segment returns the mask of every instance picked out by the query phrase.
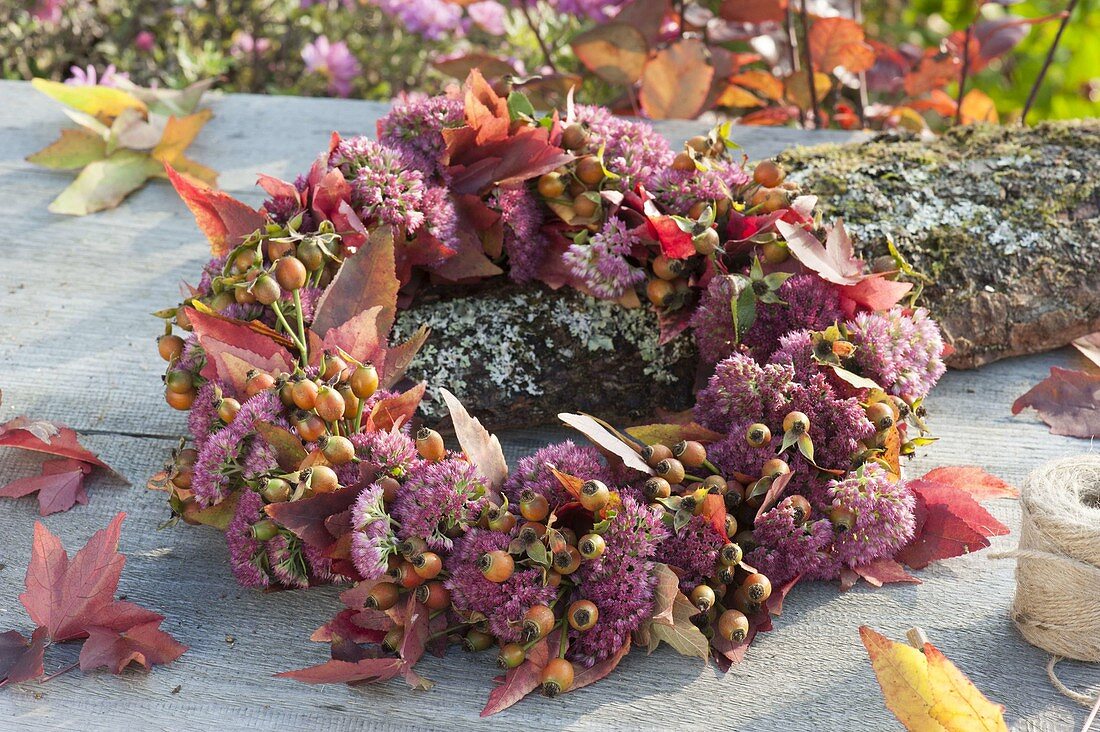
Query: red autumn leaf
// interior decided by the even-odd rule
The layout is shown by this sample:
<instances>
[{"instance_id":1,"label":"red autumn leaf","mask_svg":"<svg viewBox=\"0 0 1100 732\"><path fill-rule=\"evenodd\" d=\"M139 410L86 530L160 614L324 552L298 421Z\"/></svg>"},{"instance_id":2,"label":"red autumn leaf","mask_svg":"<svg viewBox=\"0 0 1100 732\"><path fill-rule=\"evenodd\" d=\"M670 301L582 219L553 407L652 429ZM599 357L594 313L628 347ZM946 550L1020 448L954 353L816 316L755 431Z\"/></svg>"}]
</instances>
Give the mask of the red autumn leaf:
<instances>
[{"instance_id":1,"label":"red autumn leaf","mask_svg":"<svg viewBox=\"0 0 1100 732\"><path fill-rule=\"evenodd\" d=\"M402 343L387 349L385 353L384 365L381 370L380 379L380 386L386 389L390 388L403 378L409 365L426 341L430 333L430 329L426 326L422 325L409 339Z\"/></svg>"},{"instance_id":2,"label":"red autumn leaf","mask_svg":"<svg viewBox=\"0 0 1100 732\"><path fill-rule=\"evenodd\" d=\"M0 685L20 683L38 678L44 675L43 659L47 635L46 628L38 627L29 641L16 631L10 631L0 634Z\"/></svg>"},{"instance_id":3,"label":"red autumn leaf","mask_svg":"<svg viewBox=\"0 0 1100 732\"><path fill-rule=\"evenodd\" d=\"M389 629L393 628L394 622L385 615L371 611L373 616L377 616L385 621L385 627L366 627L357 622L365 613L360 610L349 608L338 613L329 621L316 630L310 637L310 641L321 642L331 642L337 638L344 639L356 643L381 643Z\"/></svg>"},{"instance_id":4,"label":"red autumn leaf","mask_svg":"<svg viewBox=\"0 0 1100 732\"><path fill-rule=\"evenodd\" d=\"M471 415L453 394L446 389L441 389L440 393L447 406L459 444L466 456L488 482L488 486L494 494L503 483L508 474L508 467L498 438L487 431L480 421Z\"/></svg>"},{"instance_id":5,"label":"red autumn leaf","mask_svg":"<svg viewBox=\"0 0 1100 732\"><path fill-rule=\"evenodd\" d=\"M985 510L969 493L950 484L931 481L921 478L909 482L916 498L916 527L914 539L895 555L895 559L914 569L922 569L935 561L976 551L989 546L988 536L1008 534L1008 529Z\"/></svg>"},{"instance_id":6,"label":"red autumn leaf","mask_svg":"<svg viewBox=\"0 0 1100 732\"><path fill-rule=\"evenodd\" d=\"M774 106L768 108L751 112L740 117L738 122L745 125L768 126L783 126L798 116L798 107L790 106Z\"/></svg>"},{"instance_id":7,"label":"red autumn leaf","mask_svg":"<svg viewBox=\"0 0 1100 732\"><path fill-rule=\"evenodd\" d=\"M301 201L301 194L293 184L265 174L260 173L257 178L257 184L273 198L287 197L296 200Z\"/></svg>"},{"instance_id":8,"label":"red autumn leaf","mask_svg":"<svg viewBox=\"0 0 1100 732\"><path fill-rule=\"evenodd\" d=\"M320 494L301 500L268 504L264 509L267 515L273 519L281 526L291 531L306 543L321 549L326 548L333 543L334 538L326 527L325 520L330 516L349 509L358 496L359 488L355 486L348 486L334 492Z\"/></svg>"},{"instance_id":9,"label":"red autumn leaf","mask_svg":"<svg viewBox=\"0 0 1100 732\"><path fill-rule=\"evenodd\" d=\"M1100 375L1056 367L1051 367L1049 376L1015 401L1012 406L1012 414L1018 414L1024 409L1030 407L1036 409L1043 422L1050 426L1050 433L1074 437L1087 438L1100 435Z\"/></svg>"},{"instance_id":10,"label":"red autumn leaf","mask_svg":"<svg viewBox=\"0 0 1100 732\"><path fill-rule=\"evenodd\" d=\"M920 580L907 573L899 563L890 558L882 558L863 566L851 568L853 574L864 579L870 584L876 587L880 587L884 584L895 583L908 583L921 584ZM851 585L843 588L848 589Z\"/></svg>"},{"instance_id":11,"label":"red autumn leaf","mask_svg":"<svg viewBox=\"0 0 1100 732\"><path fill-rule=\"evenodd\" d=\"M80 445L77 432L61 424L43 421L34 421L19 415L0 426L0 447L13 447L68 458L104 468L116 475L118 474L93 453Z\"/></svg>"},{"instance_id":12,"label":"red autumn leaf","mask_svg":"<svg viewBox=\"0 0 1100 732\"><path fill-rule=\"evenodd\" d=\"M224 192L213 189L188 175L176 171L165 163L167 176L178 193L194 216L199 226L210 242L212 255L219 256L227 254L245 238L266 224L262 214Z\"/></svg>"},{"instance_id":13,"label":"red autumn leaf","mask_svg":"<svg viewBox=\"0 0 1100 732\"><path fill-rule=\"evenodd\" d=\"M638 96L640 104L652 119L667 119L672 118L693 119L701 112L708 98L716 69L709 64L707 46L700 39L686 38L675 42L662 49L645 65Z\"/></svg>"},{"instance_id":14,"label":"red autumn leaf","mask_svg":"<svg viewBox=\"0 0 1100 732\"><path fill-rule=\"evenodd\" d=\"M383 308L376 305L353 316L339 326L328 330L322 339L323 348L328 352L342 351L361 363L384 364L386 352L385 345L385 337L379 330L379 321Z\"/></svg>"},{"instance_id":15,"label":"red autumn leaf","mask_svg":"<svg viewBox=\"0 0 1100 732\"><path fill-rule=\"evenodd\" d=\"M403 623L405 630L398 653L402 660L410 667L419 661L426 649L430 634L429 611L425 605L417 601L414 594L410 592Z\"/></svg>"},{"instance_id":16,"label":"red autumn leaf","mask_svg":"<svg viewBox=\"0 0 1100 732\"><path fill-rule=\"evenodd\" d=\"M967 492L978 501L999 498L1018 498L1019 494L1017 490L1009 484L978 467L972 466L947 466L933 469L923 476L922 480L951 485Z\"/></svg>"},{"instance_id":17,"label":"red autumn leaf","mask_svg":"<svg viewBox=\"0 0 1100 732\"><path fill-rule=\"evenodd\" d=\"M999 117L994 100L980 90L972 89L966 93L960 106L960 116L962 124L983 123L999 123Z\"/></svg>"},{"instance_id":18,"label":"red autumn leaf","mask_svg":"<svg viewBox=\"0 0 1100 732\"><path fill-rule=\"evenodd\" d=\"M411 420L423 398L426 388L426 382L421 382L408 390L396 396L384 398L375 403L369 417L369 422L375 430L388 431L394 428L407 423Z\"/></svg>"},{"instance_id":19,"label":"red autumn leaf","mask_svg":"<svg viewBox=\"0 0 1100 732\"><path fill-rule=\"evenodd\" d=\"M873 275L865 278L853 285L846 286L841 289L841 295L870 310L875 311L887 310L895 305L910 292L913 286L911 282L902 282L888 279L884 276L878 275Z\"/></svg>"},{"instance_id":20,"label":"red autumn leaf","mask_svg":"<svg viewBox=\"0 0 1100 732\"><path fill-rule=\"evenodd\" d=\"M705 496L703 506L700 514L711 524L720 535L726 535L726 511L724 498L716 494L709 493Z\"/></svg>"},{"instance_id":21,"label":"red autumn leaf","mask_svg":"<svg viewBox=\"0 0 1100 732\"><path fill-rule=\"evenodd\" d=\"M187 646L178 642L169 634L159 628L162 618L120 630L93 625L87 628L88 638L81 649L79 660L81 670L85 671L106 666L111 673L120 674L132 662L149 669L154 665L162 665L174 661L187 650Z\"/></svg>"},{"instance_id":22,"label":"red autumn leaf","mask_svg":"<svg viewBox=\"0 0 1100 732\"><path fill-rule=\"evenodd\" d=\"M400 286L395 273L393 232L387 228L372 233L370 242L344 263L318 303L312 329L323 336L331 329L340 327L359 314L376 306L381 308L377 323L377 333L384 337L391 330L396 314L397 292Z\"/></svg>"},{"instance_id":23,"label":"red autumn leaf","mask_svg":"<svg viewBox=\"0 0 1100 732\"><path fill-rule=\"evenodd\" d=\"M814 67L820 71L831 74L838 67L842 67L848 72L857 73L871 69L875 60L875 52L865 41L865 35L862 26L854 20L837 17L817 19L811 27L808 38L808 42Z\"/></svg>"},{"instance_id":24,"label":"red autumn leaf","mask_svg":"<svg viewBox=\"0 0 1100 732\"><path fill-rule=\"evenodd\" d=\"M947 84L958 79L960 64L959 59L953 55L936 49L928 49L914 70L906 75L904 81L904 90L909 96L917 97L936 89L941 88Z\"/></svg>"},{"instance_id":25,"label":"red autumn leaf","mask_svg":"<svg viewBox=\"0 0 1100 732\"><path fill-rule=\"evenodd\" d=\"M570 691L576 690L600 680L610 674L630 651L631 643L629 635L624 644L616 651L602 661L590 667L581 667L576 671Z\"/></svg>"},{"instance_id":26,"label":"red autumn leaf","mask_svg":"<svg viewBox=\"0 0 1100 732\"><path fill-rule=\"evenodd\" d=\"M116 550L124 513L119 513L105 530L97 531L71 561L59 539L42 524L36 522L30 563L26 575L26 590L19 598L34 622L47 628L52 641L57 642L86 636L86 626L95 624L97 613L113 603L113 596L126 558Z\"/></svg>"},{"instance_id":27,"label":"red autumn leaf","mask_svg":"<svg viewBox=\"0 0 1100 732\"><path fill-rule=\"evenodd\" d=\"M66 458L42 463L42 475L18 479L0 489L0 497L19 498L38 491L39 511L42 516L67 510L77 503L86 504L88 499L83 485L84 477L91 469L90 465L71 459Z\"/></svg>"},{"instance_id":28,"label":"red autumn leaf","mask_svg":"<svg viewBox=\"0 0 1100 732\"><path fill-rule=\"evenodd\" d=\"M640 78L648 56L648 43L640 31L629 25L617 21L596 26L574 37L570 42L577 59L596 75L610 83L624 86L633 84Z\"/></svg>"},{"instance_id":29,"label":"red autumn leaf","mask_svg":"<svg viewBox=\"0 0 1100 732\"><path fill-rule=\"evenodd\" d=\"M755 516L760 517L776 503L784 490L793 477L794 472L788 472L774 478L764 496ZM724 525L720 530L724 535L725 531Z\"/></svg>"},{"instance_id":30,"label":"red autumn leaf","mask_svg":"<svg viewBox=\"0 0 1100 732\"><path fill-rule=\"evenodd\" d=\"M514 64L506 59L486 53L469 53L459 56L433 61L432 66L443 73L456 79L465 79L474 68L491 78L499 78L509 75L513 76L519 74Z\"/></svg>"},{"instance_id":31,"label":"red autumn leaf","mask_svg":"<svg viewBox=\"0 0 1100 732\"><path fill-rule=\"evenodd\" d=\"M244 378L248 370L257 369L270 373L291 370L292 360L288 352L281 345L265 335L260 333L250 324L187 307L186 313L195 334L206 355L206 364L200 372L205 378L222 380L243 392Z\"/></svg>"},{"instance_id":32,"label":"red autumn leaf","mask_svg":"<svg viewBox=\"0 0 1100 732\"><path fill-rule=\"evenodd\" d=\"M839 219L828 234L823 246L812 233L802 226L795 226L781 219L775 223L777 229L787 242L791 254L806 267L819 274L822 278L839 285L856 285L862 278L862 262L855 257L853 245L843 226L843 222Z\"/></svg>"},{"instance_id":33,"label":"red autumn leaf","mask_svg":"<svg viewBox=\"0 0 1100 732\"><path fill-rule=\"evenodd\" d=\"M557 648L558 630L542 639L527 651L526 659L523 663L507 672L502 683L490 692L487 704L480 713L480 717L488 717L513 705L538 688L542 670L549 661L551 644Z\"/></svg>"},{"instance_id":34,"label":"red autumn leaf","mask_svg":"<svg viewBox=\"0 0 1100 732\"><path fill-rule=\"evenodd\" d=\"M768 22L781 22L786 18L787 0L723 0L718 10L719 17L727 21L739 23L758 24Z\"/></svg>"},{"instance_id":35,"label":"red autumn leaf","mask_svg":"<svg viewBox=\"0 0 1100 732\"><path fill-rule=\"evenodd\" d=\"M394 678L402 673L404 663L398 658L367 658L354 662L333 659L311 667L275 674L275 678L287 678L309 684L354 683L358 682L373 683L381 682Z\"/></svg>"}]
</instances>

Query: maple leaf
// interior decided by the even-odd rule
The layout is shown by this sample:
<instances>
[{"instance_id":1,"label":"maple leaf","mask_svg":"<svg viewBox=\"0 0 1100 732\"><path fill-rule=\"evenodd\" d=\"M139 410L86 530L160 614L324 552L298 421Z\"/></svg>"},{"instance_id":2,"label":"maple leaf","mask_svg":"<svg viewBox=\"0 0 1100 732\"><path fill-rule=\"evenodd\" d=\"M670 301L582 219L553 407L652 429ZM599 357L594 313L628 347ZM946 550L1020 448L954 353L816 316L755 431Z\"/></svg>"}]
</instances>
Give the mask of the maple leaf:
<instances>
[{"instance_id":1,"label":"maple leaf","mask_svg":"<svg viewBox=\"0 0 1100 732\"><path fill-rule=\"evenodd\" d=\"M350 508L358 496L360 490L357 486L352 485L330 493L322 493L302 500L267 504L264 511L281 526L291 531L305 542L318 548L325 549L333 543L334 538L326 525L326 518Z\"/></svg>"},{"instance_id":2,"label":"maple leaf","mask_svg":"<svg viewBox=\"0 0 1100 732\"><path fill-rule=\"evenodd\" d=\"M790 252L798 261L828 281L840 285L855 285L863 279L861 261L855 257L852 243L843 226L843 222L839 219L828 233L825 245L821 244L812 233L802 226L793 225L782 219L775 222L775 226L787 242Z\"/></svg>"},{"instance_id":3,"label":"maple leaf","mask_svg":"<svg viewBox=\"0 0 1100 732\"><path fill-rule=\"evenodd\" d=\"M479 421L471 415L453 394L445 388L441 388L440 392L448 408L460 446L471 462L487 480L491 491L496 493L508 475L508 467L499 440L495 435L491 435Z\"/></svg>"},{"instance_id":4,"label":"maple leaf","mask_svg":"<svg viewBox=\"0 0 1100 732\"><path fill-rule=\"evenodd\" d=\"M900 564L892 559L883 558L858 567L841 569L841 589L845 591L852 588L861 577L873 586L880 587L884 584L895 583L906 583L921 584L920 580L908 574Z\"/></svg>"},{"instance_id":5,"label":"maple leaf","mask_svg":"<svg viewBox=\"0 0 1100 732\"><path fill-rule=\"evenodd\" d=\"M133 662L149 670L154 665L162 665L177 660L188 648L178 642L169 634L159 628L163 618L157 615L158 619L121 630L93 625L87 627L88 638L81 649L79 660L80 670L85 671L105 666L114 674L119 674Z\"/></svg>"},{"instance_id":6,"label":"maple leaf","mask_svg":"<svg viewBox=\"0 0 1100 732\"><path fill-rule=\"evenodd\" d=\"M191 176L178 172L166 163L163 168L169 180L194 216L199 227L208 238L213 256L221 256L227 254L251 234L266 225L263 214L224 192L212 188Z\"/></svg>"},{"instance_id":7,"label":"maple leaf","mask_svg":"<svg viewBox=\"0 0 1100 732\"><path fill-rule=\"evenodd\" d=\"M389 333L396 316L398 291L400 284L395 273L394 234L387 226L372 232L369 242L354 255L346 260L318 303L311 328L323 336L331 329L340 327L356 316L376 306L381 308L376 322L377 333L383 336Z\"/></svg>"},{"instance_id":8,"label":"maple leaf","mask_svg":"<svg viewBox=\"0 0 1100 732\"><path fill-rule=\"evenodd\" d=\"M399 395L382 399L375 403L367 422L376 430L390 430L411 420L424 396L426 389L426 382L421 382Z\"/></svg>"},{"instance_id":9,"label":"maple leaf","mask_svg":"<svg viewBox=\"0 0 1100 732\"><path fill-rule=\"evenodd\" d=\"M811 27L807 44L810 49L813 64L818 70L832 74L837 67L842 67L850 73L857 73L868 70L873 66L875 59L874 49L866 43L864 30L858 22L847 18L832 17L817 19Z\"/></svg>"},{"instance_id":10,"label":"maple leaf","mask_svg":"<svg viewBox=\"0 0 1100 732\"><path fill-rule=\"evenodd\" d=\"M87 633L85 628L94 622L96 614L113 602L113 596L126 558L116 550L124 513L119 513L106 528L95 533L71 561L59 539L39 522L35 523L31 560L26 573L26 591L20 595L20 599L34 623L47 628L51 641L56 642L84 637Z\"/></svg>"},{"instance_id":11,"label":"maple leaf","mask_svg":"<svg viewBox=\"0 0 1100 732\"><path fill-rule=\"evenodd\" d=\"M556 648L560 631L555 631L528 649L524 662L506 673L503 682L491 691L486 705L480 713L480 717L488 717L513 705L538 688L542 670L549 661L551 647Z\"/></svg>"},{"instance_id":12,"label":"maple leaf","mask_svg":"<svg viewBox=\"0 0 1100 732\"><path fill-rule=\"evenodd\" d=\"M631 647L631 641L629 635L624 644L616 651L603 660L590 667L581 667L576 673L570 691L576 690L600 680L610 674L619 664L624 657L628 654Z\"/></svg>"},{"instance_id":13,"label":"maple leaf","mask_svg":"<svg viewBox=\"0 0 1100 732\"><path fill-rule=\"evenodd\" d=\"M40 627L35 630L29 641L16 631L0 632L0 685L18 683L39 678L44 674L43 660L45 647L48 636L45 628Z\"/></svg>"},{"instance_id":14,"label":"maple leaf","mask_svg":"<svg viewBox=\"0 0 1100 732\"><path fill-rule=\"evenodd\" d=\"M916 498L916 526L914 538L895 555L895 559L914 569L921 569L935 561L977 551L990 545L988 537L1008 534L1008 529L985 510L970 493L950 483L939 482L927 476L908 482Z\"/></svg>"},{"instance_id":15,"label":"maple leaf","mask_svg":"<svg viewBox=\"0 0 1100 732\"><path fill-rule=\"evenodd\" d=\"M1014 401L1011 414L1019 414L1024 408L1034 408L1053 434L1084 438L1100 436L1100 375L1053 366L1048 377Z\"/></svg>"},{"instance_id":16,"label":"maple leaf","mask_svg":"<svg viewBox=\"0 0 1100 732\"><path fill-rule=\"evenodd\" d=\"M77 503L86 504L88 499L83 485L84 477L91 469L91 465L68 458L46 461L41 468L41 475L18 479L0 489L0 497L19 498L38 491L39 513L43 516L67 510Z\"/></svg>"},{"instance_id":17,"label":"maple leaf","mask_svg":"<svg viewBox=\"0 0 1100 732\"><path fill-rule=\"evenodd\" d=\"M978 501L997 498L1018 498L1019 494L1016 489L1004 481L975 466L946 466L936 468L926 473L922 480L948 484L967 492Z\"/></svg>"},{"instance_id":18,"label":"maple leaf","mask_svg":"<svg viewBox=\"0 0 1100 732\"><path fill-rule=\"evenodd\" d=\"M925 642L922 649L892 641L866 626L861 626L859 631L888 708L908 730L944 730L952 732L967 732L978 730L997 732L1008 729L1003 716L1004 707L988 700L957 667L952 664L933 644Z\"/></svg>"},{"instance_id":19,"label":"maple leaf","mask_svg":"<svg viewBox=\"0 0 1100 732\"><path fill-rule=\"evenodd\" d=\"M682 230L677 222L670 216L661 214L651 200L646 200L644 204L644 211L650 236L658 240L661 246L662 253L667 257L675 259L685 259L696 254L691 234Z\"/></svg>"},{"instance_id":20,"label":"maple leaf","mask_svg":"<svg viewBox=\"0 0 1100 732\"><path fill-rule=\"evenodd\" d=\"M293 360L286 349L266 335L257 331L253 325L194 308L185 308L195 334L206 355L206 363L200 373L207 379L219 379L229 384L239 393L243 393L248 371L255 368L268 373L290 370Z\"/></svg>"},{"instance_id":21,"label":"maple leaf","mask_svg":"<svg viewBox=\"0 0 1100 732\"><path fill-rule=\"evenodd\" d=\"M122 477L92 452L80 445L77 433L70 428L59 423L43 421L34 421L19 415L0 426L0 447L12 447L54 455L101 467L108 470L116 476Z\"/></svg>"},{"instance_id":22,"label":"maple leaf","mask_svg":"<svg viewBox=\"0 0 1100 732\"><path fill-rule=\"evenodd\" d=\"M871 311L879 311L888 310L899 302L912 290L913 283L887 279L884 274L877 274L866 277L855 284L842 287L840 291L841 296L847 298Z\"/></svg>"}]
</instances>

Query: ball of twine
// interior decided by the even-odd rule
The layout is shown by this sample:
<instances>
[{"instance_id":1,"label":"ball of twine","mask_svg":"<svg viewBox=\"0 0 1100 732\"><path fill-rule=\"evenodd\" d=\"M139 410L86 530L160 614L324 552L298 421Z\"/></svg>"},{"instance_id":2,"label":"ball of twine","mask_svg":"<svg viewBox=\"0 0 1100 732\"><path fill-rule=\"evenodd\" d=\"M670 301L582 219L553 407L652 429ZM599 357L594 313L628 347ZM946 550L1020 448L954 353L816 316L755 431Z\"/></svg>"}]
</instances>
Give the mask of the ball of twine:
<instances>
[{"instance_id":1,"label":"ball of twine","mask_svg":"<svg viewBox=\"0 0 1100 732\"><path fill-rule=\"evenodd\" d=\"M1017 558L1017 587L1011 618L1028 642L1055 655L1047 667L1052 683L1064 694L1082 703L1091 704L1095 698L1067 689L1054 674L1054 665L1063 658L1100 663L1100 455L1081 455L1047 463L1030 474L1021 490L1022 528L1018 549L997 556Z\"/></svg>"}]
</instances>

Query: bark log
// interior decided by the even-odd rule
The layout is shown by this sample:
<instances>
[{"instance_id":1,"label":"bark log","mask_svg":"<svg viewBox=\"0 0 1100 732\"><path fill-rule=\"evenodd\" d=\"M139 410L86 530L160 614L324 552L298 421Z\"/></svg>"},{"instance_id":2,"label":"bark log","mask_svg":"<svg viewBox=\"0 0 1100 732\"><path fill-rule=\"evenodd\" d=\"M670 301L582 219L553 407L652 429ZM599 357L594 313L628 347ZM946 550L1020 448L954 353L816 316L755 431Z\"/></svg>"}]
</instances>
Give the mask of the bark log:
<instances>
[{"instance_id":1,"label":"bark log","mask_svg":"<svg viewBox=\"0 0 1100 732\"><path fill-rule=\"evenodd\" d=\"M683 336L659 347L656 317L646 308L627 309L565 288L555 291L540 285L522 285L495 280L475 289L433 289L419 293L410 309L398 313L395 340L408 336L422 323L433 329L428 341L409 368L408 377L429 382L429 392L422 409L429 424L447 413L437 394L440 385L452 391L491 429L520 428L557 422L557 413L584 411L624 425L651 419L657 408L680 409L691 407L696 358L690 337Z\"/></svg>"},{"instance_id":2,"label":"bark log","mask_svg":"<svg viewBox=\"0 0 1100 732\"><path fill-rule=\"evenodd\" d=\"M886 255L886 239L892 238L908 261L935 280L925 291L927 305L936 316L956 350L948 364L967 369L1007 357L1051 350L1100 328L1100 136L1100 120L1043 123L1034 127L980 126L955 128L931 142L885 136L865 143L798 148L781 157L795 180L820 197L825 220L841 216L867 256Z\"/></svg>"}]
</instances>

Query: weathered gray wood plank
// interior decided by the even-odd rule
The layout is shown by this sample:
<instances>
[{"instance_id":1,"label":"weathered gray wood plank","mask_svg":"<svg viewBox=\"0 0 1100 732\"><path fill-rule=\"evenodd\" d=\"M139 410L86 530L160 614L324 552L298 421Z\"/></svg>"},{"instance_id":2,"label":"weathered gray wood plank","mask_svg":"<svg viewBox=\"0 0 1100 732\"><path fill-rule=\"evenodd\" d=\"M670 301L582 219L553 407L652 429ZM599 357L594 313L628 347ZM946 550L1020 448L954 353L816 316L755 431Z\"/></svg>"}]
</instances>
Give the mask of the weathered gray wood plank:
<instances>
[{"instance_id":1,"label":"weathered gray wood plank","mask_svg":"<svg viewBox=\"0 0 1100 732\"><path fill-rule=\"evenodd\" d=\"M183 429L183 418L162 405L158 380L161 365L150 344L158 325L147 313L165 304L179 279L194 276L206 252L189 216L165 184L150 185L118 210L80 219L51 216L45 207L70 176L36 171L21 158L49 142L63 119L56 107L19 83L0 83L0 190L10 215L0 263L0 421L19 413L60 419L89 434L88 443L135 483L130 487L97 473L89 483L91 504L44 520L73 549L120 509L129 513L121 543L129 558L119 592L167 615L166 627L192 647L177 663L146 675L66 674L44 685L27 684L0 691L0 730L236 729L285 728L340 730L471 728L658 728L879 730L897 727L884 707L855 629L865 622L896 638L917 624L1025 729L1070 729L1085 713L1051 689L1042 669L1046 656L1022 642L1006 617L1013 590L1012 566L978 554L946 562L922 573L923 585L839 593L831 585L804 585L788 601L776 632L761 637L744 664L725 676L662 649L650 659L636 651L601 685L551 701L533 697L486 724L477 718L495 672L488 657L457 654L425 664L424 673L439 683L431 693L411 693L398 683L369 688L311 687L271 678L271 674L324 659L325 649L306 638L339 605L333 588L266 595L240 590L229 575L224 548L215 532L190 528L155 530L167 514L161 496L141 488ZM912 466L915 473L942 464L977 464L1016 483L1039 461L1090 449L1086 443L1052 436L1034 418L1009 416L1010 402L1055 365L1078 362L1066 351L998 363L974 372L950 372L929 403L941 442ZM223 170L222 185L257 202L251 183L258 170L289 176L306 166L333 127L347 133L372 130L381 104L241 96L215 100L216 117L193 150L196 158ZM0 629L31 629L19 601L36 513L33 500L1 501L0 511ZM531 429L502 436L510 461L566 433ZM0 449L0 482L33 472L40 457ZM1001 500L992 509L1015 533L996 540L994 547L1014 546L1020 519L1016 502ZM1064 679L1072 685L1097 684L1095 669L1065 664ZM755 131L749 154L764 155L772 130Z\"/></svg>"}]
</instances>

